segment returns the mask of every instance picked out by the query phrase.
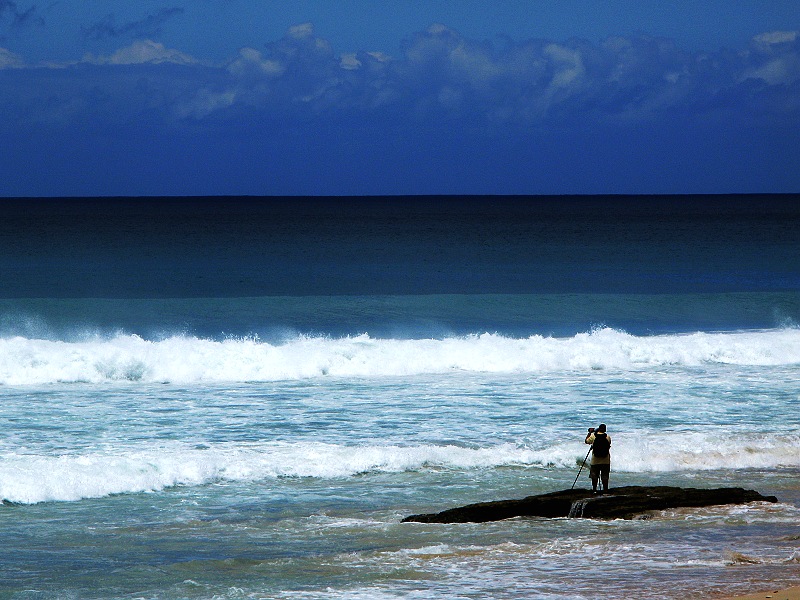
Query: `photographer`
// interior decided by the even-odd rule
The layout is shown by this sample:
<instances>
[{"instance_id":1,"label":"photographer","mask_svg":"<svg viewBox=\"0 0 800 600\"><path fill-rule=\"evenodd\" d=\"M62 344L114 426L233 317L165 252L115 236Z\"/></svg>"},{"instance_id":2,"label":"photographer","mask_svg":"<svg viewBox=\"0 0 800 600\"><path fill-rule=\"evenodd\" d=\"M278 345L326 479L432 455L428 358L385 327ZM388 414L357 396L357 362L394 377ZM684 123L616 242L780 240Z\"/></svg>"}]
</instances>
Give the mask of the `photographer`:
<instances>
[{"instance_id":1,"label":"photographer","mask_svg":"<svg viewBox=\"0 0 800 600\"><path fill-rule=\"evenodd\" d=\"M588 433L585 439L585 444L591 444L592 456L590 471L593 493L597 493L597 487L598 479L601 480L603 492L608 490L611 459L610 455L611 439L607 433L605 424L601 424L596 428L589 428Z\"/></svg>"}]
</instances>

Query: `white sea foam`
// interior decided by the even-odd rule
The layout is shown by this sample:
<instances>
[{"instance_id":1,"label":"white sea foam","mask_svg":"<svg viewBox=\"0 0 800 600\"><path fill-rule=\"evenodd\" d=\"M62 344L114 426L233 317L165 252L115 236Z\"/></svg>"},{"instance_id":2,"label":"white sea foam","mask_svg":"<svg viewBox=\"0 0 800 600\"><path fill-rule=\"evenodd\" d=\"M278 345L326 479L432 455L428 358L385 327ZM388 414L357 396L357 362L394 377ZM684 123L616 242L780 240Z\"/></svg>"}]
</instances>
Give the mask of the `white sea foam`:
<instances>
[{"instance_id":1,"label":"white sea foam","mask_svg":"<svg viewBox=\"0 0 800 600\"><path fill-rule=\"evenodd\" d=\"M90 453L49 456L9 452L0 457L0 498L11 502L32 503L55 501L72 501L115 494L157 491L174 486L194 486L223 481L258 481L283 477L342 478L372 472L396 473L409 471L490 469L500 467L573 469L582 458L582 445L564 444L537 449L511 444L472 448L449 445L365 445L357 446L304 442L267 442L246 444L229 443L200 448L176 443L168 447L119 449ZM788 435L763 436L750 440L745 448L712 436L673 434L669 451L650 449L646 441L614 443L613 462L615 471L639 472L761 468L800 467L800 454L795 441ZM631 436L636 441L644 436Z\"/></svg>"},{"instance_id":2,"label":"white sea foam","mask_svg":"<svg viewBox=\"0 0 800 600\"><path fill-rule=\"evenodd\" d=\"M369 472L400 472L425 468L454 468L469 469L524 462L530 456L510 445L492 448L474 449L451 446L423 446L411 447L389 446L345 446L317 443L266 443L238 445L227 444L202 449L177 445L169 448L92 453L76 455L46 456L10 453L0 458L0 496L7 501L26 503L53 501L69 501L120 493L155 491L178 485L200 485L217 481L252 481L282 477L338 478Z\"/></svg>"},{"instance_id":3,"label":"white sea foam","mask_svg":"<svg viewBox=\"0 0 800 600\"><path fill-rule=\"evenodd\" d=\"M533 337L518 339L491 334L435 339L373 339L366 335L342 338L300 337L278 344L249 339L210 340L179 336L151 342L134 335L118 335L112 338L78 342L66 342L16 337L0 339L0 385L26 385L59 382L101 382L118 380L185 383L243 381L274 381L329 376L360 377L402 376L460 371L507 373L611 369L645 369L653 366L672 365L698 366L709 363L762 366L800 364L800 330L794 328L762 331L649 336L636 336L606 328L568 338Z\"/></svg>"}]
</instances>

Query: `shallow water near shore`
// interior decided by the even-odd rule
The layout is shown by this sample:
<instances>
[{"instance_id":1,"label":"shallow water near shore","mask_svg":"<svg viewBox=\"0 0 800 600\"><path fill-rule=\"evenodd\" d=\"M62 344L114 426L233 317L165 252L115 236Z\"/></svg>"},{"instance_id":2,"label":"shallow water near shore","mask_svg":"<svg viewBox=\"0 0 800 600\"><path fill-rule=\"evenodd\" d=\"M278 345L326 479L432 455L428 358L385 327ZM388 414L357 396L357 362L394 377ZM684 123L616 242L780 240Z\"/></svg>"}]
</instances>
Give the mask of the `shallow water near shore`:
<instances>
[{"instance_id":1,"label":"shallow water near shore","mask_svg":"<svg viewBox=\"0 0 800 600\"><path fill-rule=\"evenodd\" d=\"M797 483L800 455L791 424L797 401L774 402L800 385L793 369L770 369L770 378L755 368L659 367L656 372L587 370L553 375L462 373L407 378L311 378L305 381L180 386L160 383L64 384L8 389L2 415L16 430L4 441L1 492L17 505L0 508L0 535L9 551L4 562L3 591L18 597L193 597L516 597L528 595L587 597L604 579L640 597L680 597L696 588L747 591L752 582L793 581L800 561L800 490ZM600 413L614 424L614 485L742 486L778 496L781 503L666 511L646 520L610 521L519 519L490 524L428 525L399 523L404 516L480 501L521 497L570 487L584 455L580 425ZM642 408L632 409L624 397L636 397ZM577 485L588 486L585 469Z\"/></svg>"},{"instance_id":2,"label":"shallow water near shore","mask_svg":"<svg viewBox=\"0 0 800 600\"><path fill-rule=\"evenodd\" d=\"M750 210L742 201L720 219L697 204L665 204L654 214L599 203L587 213L511 202L493 211L478 203L418 205L410 212L390 202L359 220L359 199L342 216L328 206L262 211L243 201L230 209L211 199L199 204L214 220L181 213L198 207L124 204L121 216L106 208L85 218L70 208L33 227L37 211L14 213L0 225L1 262L34 269L8 285L0 306L0 535L0 598L594 598L598 595L684 599L698 593L723 596L800 583L800 446L797 435L800 392L800 213L787 201ZM476 502L522 497L571 487L586 455L585 431L605 421L613 440L611 486L749 487L780 502L664 511L633 520L517 519L493 523L445 525L401 523L403 517ZM88 280L95 295L63 296L80 289L87 259L101 263L107 277ZM20 240L48 237L50 250L25 249ZM164 213L186 238L173 241ZM78 242L59 251L59 243L77 232ZM590 486L585 468L576 485Z\"/></svg>"}]
</instances>

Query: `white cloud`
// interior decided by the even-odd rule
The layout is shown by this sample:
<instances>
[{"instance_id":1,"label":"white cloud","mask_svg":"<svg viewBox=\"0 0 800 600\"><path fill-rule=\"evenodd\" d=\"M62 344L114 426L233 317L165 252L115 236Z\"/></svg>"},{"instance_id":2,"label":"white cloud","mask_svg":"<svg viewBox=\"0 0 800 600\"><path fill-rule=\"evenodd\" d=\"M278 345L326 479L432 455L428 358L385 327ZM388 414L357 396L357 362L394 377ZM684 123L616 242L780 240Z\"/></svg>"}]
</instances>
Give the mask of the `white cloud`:
<instances>
[{"instance_id":1,"label":"white cloud","mask_svg":"<svg viewBox=\"0 0 800 600\"><path fill-rule=\"evenodd\" d=\"M20 68L24 66L24 62L21 57L4 48L0 48L0 69L15 68Z\"/></svg>"},{"instance_id":2,"label":"white cloud","mask_svg":"<svg viewBox=\"0 0 800 600\"><path fill-rule=\"evenodd\" d=\"M83 62L98 64L119 65L171 63L176 64L191 65L200 63L196 59L180 51L166 48L163 44L149 40L138 40L129 46L118 50L108 57L97 57L90 55L85 56Z\"/></svg>"},{"instance_id":3,"label":"white cloud","mask_svg":"<svg viewBox=\"0 0 800 600\"><path fill-rule=\"evenodd\" d=\"M386 63L391 61L392 57L384 53L380 52L367 52L366 54L371 57L377 61L381 63Z\"/></svg>"},{"instance_id":4,"label":"white cloud","mask_svg":"<svg viewBox=\"0 0 800 600\"><path fill-rule=\"evenodd\" d=\"M279 61L264 58L262 54L257 50L252 48L243 48L236 59L228 65L228 71L232 74L238 77L258 76L275 77L279 76L284 72L285 68Z\"/></svg>"},{"instance_id":5,"label":"white cloud","mask_svg":"<svg viewBox=\"0 0 800 600\"><path fill-rule=\"evenodd\" d=\"M471 48L465 43L461 43L450 52L449 59L452 68L465 80L477 87L489 85L492 80L504 74L507 70L503 64L489 56L487 52L475 48Z\"/></svg>"},{"instance_id":6,"label":"white cloud","mask_svg":"<svg viewBox=\"0 0 800 600\"><path fill-rule=\"evenodd\" d=\"M583 61L579 51L561 46L557 44L550 44L544 48L544 52L552 61L555 67L555 72L548 89L548 93L554 93L560 89L566 89L575 88L583 79L585 72Z\"/></svg>"},{"instance_id":7,"label":"white cloud","mask_svg":"<svg viewBox=\"0 0 800 600\"><path fill-rule=\"evenodd\" d=\"M741 82L748 79L760 79L770 85L787 85L800 80L800 57L795 54L774 59L756 68L746 70L740 78Z\"/></svg>"},{"instance_id":8,"label":"white cloud","mask_svg":"<svg viewBox=\"0 0 800 600\"><path fill-rule=\"evenodd\" d=\"M198 92L192 100L178 105L175 111L175 115L179 118L185 118L190 117L196 119L201 119L218 110L230 107L236 102L237 94L236 90L228 90L220 92L215 92L205 89Z\"/></svg>"},{"instance_id":9,"label":"white cloud","mask_svg":"<svg viewBox=\"0 0 800 600\"><path fill-rule=\"evenodd\" d=\"M332 52L331 44L326 40L315 36L313 23L303 23L289 28L284 39L287 40L294 40L303 43L310 43L314 46L316 51L325 54Z\"/></svg>"},{"instance_id":10,"label":"white cloud","mask_svg":"<svg viewBox=\"0 0 800 600\"><path fill-rule=\"evenodd\" d=\"M743 81L749 79L759 79L770 85L788 85L800 80L800 48L797 43L800 38L800 32L794 31L775 31L764 33L754 37L751 46L750 51L743 53L747 65L738 80Z\"/></svg>"},{"instance_id":11,"label":"white cloud","mask_svg":"<svg viewBox=\"0 0 800 600\"><path fill-rule=\"evenodd\" d=\"M764 46L769 46L778 44L791 43L795 42L800 34L800 32L794 31L774 31L772 32L766 32L756 36L753 39L755 43Z\"/></svg>"},{"instance_id":12,"label":"white cloud","mask_svg":"<svg viewBox=\"0 0 800 600\"><path fill-rule=\"evenodd\" d=\"M343 54L340 58L340 67L346 70L357 70L363 66L360 60L358 60L356 53L349 53L347 54Z\"/></svg>"},{"instance_id":13,"label":"white cloud","mask_svg":"<svg viewBox=\"0 0 800 600\"><path fill-rule=\"evenodd\" d=\"M288 36L297 39L308 39L314 36L314 28L312 23L304 23L297 25L293 26L288 29Z\"/></svg>"}]
</instances>

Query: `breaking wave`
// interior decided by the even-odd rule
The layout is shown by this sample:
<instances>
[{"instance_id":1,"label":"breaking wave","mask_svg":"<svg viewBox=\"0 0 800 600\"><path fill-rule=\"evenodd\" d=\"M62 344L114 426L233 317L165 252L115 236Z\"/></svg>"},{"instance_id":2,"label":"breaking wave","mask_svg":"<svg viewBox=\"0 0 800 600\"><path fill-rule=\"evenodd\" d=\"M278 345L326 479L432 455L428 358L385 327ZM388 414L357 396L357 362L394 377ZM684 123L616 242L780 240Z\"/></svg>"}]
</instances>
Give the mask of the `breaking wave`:
<instances>
[{"instance_id":1,"label":"breaking wave","mask_svg":"<svg viewBox=\"0 0 800 600\"><path fill-rule=\"evenodd\" d=\"M228 443L215 445L189 445L177 442L165 447L131 448L52 456L8 452L0 456L0 498L5 501L27 504L56 501L71 501L127 493L153 492L176 486L197 486L221 481L244 482L283 478L343 478L369 473L393 473L418 471L508 468L569 469L571 474L583 457L583 444L563 444L540 448L532 448L509 443L480 448L429 444L411 446L393 445L344 445L309 442ZM800 458L794 437L787 434L753 436L745 449L721 432L716 434L672 434L669 451L648 447L647 435L637 435L615 443L613 454L614 469L618 472L650 472L766 468L800 468Z\"/></svg>"},{"instance_id":2,"label":"breaking wave","mask_svg":"<svg viewBox=\"0 0 800 600\"><path fill-rule=\"evenodd\" d=\"M800 329L792 328L756 331L670 335L636 336L608 327L566 338L541 337L515 338L490 333L440 339L378 339L365 335L338 338L299 336L281 343L271 343L252 338L217 341L182 335L156 341L125 334L77 342L57 341L19 337L0 338L0 384L17 386L65 382L98 383L116 381L169 382L183 383L269 381L301 379L327 376L358 377L404 376L445 373L452 371L507 373L616 369L639 369L667 365L699 366L707 363L764 366L800 364Z\"/></svg>"}]
</instances>

